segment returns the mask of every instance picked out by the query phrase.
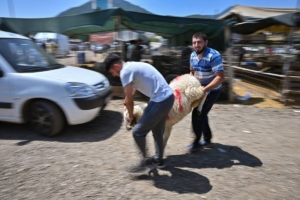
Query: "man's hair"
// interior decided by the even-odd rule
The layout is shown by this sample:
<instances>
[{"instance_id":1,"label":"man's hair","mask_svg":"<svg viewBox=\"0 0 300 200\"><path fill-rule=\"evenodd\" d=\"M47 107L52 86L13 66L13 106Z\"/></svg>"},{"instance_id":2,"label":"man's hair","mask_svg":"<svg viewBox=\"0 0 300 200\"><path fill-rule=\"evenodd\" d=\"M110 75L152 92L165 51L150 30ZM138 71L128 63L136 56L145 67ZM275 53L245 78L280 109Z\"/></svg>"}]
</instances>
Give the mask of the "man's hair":
<instances>
[{"instance_id":1,"label":"man's hair","mask_svg":"<svg viewBox=\"0 0 300 200\"><path fill-rule=\"evenodd\" d=\"M199 33L195 33L192 38L202 38L205 42L207 40L207 36L203 33L201 32L197 32Z\"/></svg>"},{"instance_id":2,"label":"man's hair","mask_svg":"<svg viewBox=\"0 0 300 200\"><path fill-rule=\"evenodd\" d=\"M110 71L109 70L113 64L117 63L121 63L122 61L120 57L121 56L119 56L116 54L112 53L108 55L105 59L103 63L106 70L106 71Z\"/></svg>"}]
</instances>

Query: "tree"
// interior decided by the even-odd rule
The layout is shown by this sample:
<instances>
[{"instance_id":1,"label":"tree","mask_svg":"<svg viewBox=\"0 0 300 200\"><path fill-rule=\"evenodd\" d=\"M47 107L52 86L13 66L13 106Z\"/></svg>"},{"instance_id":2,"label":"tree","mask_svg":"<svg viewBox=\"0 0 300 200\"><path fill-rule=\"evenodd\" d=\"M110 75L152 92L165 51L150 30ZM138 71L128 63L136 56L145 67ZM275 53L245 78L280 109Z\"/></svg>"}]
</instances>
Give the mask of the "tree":
<instances>
[{"instance_id":1,"label":"tree","mask_svg":"<svg viewBox=\"0 0 300 200\"><path fill-rule=\"evenodd\" d=\"M159 39L157 38L153 38L152 37L151 42L159 42Z\"/></svg>"}]
</instances>

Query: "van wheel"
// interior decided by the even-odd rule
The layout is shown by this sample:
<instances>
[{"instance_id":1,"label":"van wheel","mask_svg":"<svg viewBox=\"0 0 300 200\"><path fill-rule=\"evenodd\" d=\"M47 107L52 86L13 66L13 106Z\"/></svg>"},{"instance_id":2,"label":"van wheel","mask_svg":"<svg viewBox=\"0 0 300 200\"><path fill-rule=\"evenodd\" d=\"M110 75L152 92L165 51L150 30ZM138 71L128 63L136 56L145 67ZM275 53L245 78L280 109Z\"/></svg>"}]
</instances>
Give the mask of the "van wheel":
<instances>
[{"instance_id":1,"label":"van wheel","mask_svg":"<svg viewBox=\"0 0 300 200\"><path fill-rule=\"evenodd\" d=\"M52 136L58 133L63 129L64 125L64 120L63 115L57 106L50 102L44 101L38 101L33 103L30 107L30 125L33 130L43 135L50 136Z\"/></svg>"}]
</instances>

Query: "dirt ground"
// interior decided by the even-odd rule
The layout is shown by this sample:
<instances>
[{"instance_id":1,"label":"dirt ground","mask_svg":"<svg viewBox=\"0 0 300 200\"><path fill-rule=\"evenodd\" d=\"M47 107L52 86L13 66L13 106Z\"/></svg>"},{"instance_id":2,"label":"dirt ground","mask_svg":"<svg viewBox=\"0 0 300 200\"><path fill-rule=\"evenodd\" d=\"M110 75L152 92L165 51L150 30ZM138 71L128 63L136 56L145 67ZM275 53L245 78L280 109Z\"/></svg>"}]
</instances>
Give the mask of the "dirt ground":
<instances>
[{"instance_id":1,"label":"dirt ground","mask_svg":"<svg viewBox=\"0 0 300 200\"><path fill-rule=\"evenodd\" d=\"M214 137L212 149L204 149L192 154L186 152L182 149L194 139L190 129L190 115L175 126L166 149L166 160L168 167L164 170L159 170L150 176L146 175L136 176L129 175L127 170L138 161L139 157L131 133L125 130L122 120L122 99L113 99L102 114L93 121L89 123L66 128L60 135L49 138L38 135L32 132L24 125L18 125L6 123L0 123L0 200L25 199L81 199L211 199L299 199L300 193L300 150L299 146L300 112L296 109L261 108L252 105L226 104L219 103L215 105L210 113L210 122ZM150 155L154 153L151 133L147 136Z\"/></svg>"},{"instance_id":2,"label":"dirt ground","mask_svg":"<svg viewBox=\"0 0 300 200\"><path fill-rule=\"evenodd\" d=\"M209 115L211 127L213 132L213 148L205 149L192 154L185 152L183 148L191 143L193 136L190 129L190 115L175 125L168 143L165 156L168 167L164 170L159 170L152 175L133 176L128 173L128 169L140 159L132 137L131 132L126 131L122 119L122 99L112 99L102 114L90 123L68 127L59 135L52 137L43 137L29 130L27 126L0 122L0 200L24 199L37 200L44 199L50 200L65 199L123 199L198 199L238 199L285 199L289 200L299 199L300 193L300 150L299 146L300 136L300 111L298 107L285 107L279 102L253 95L250 100L234 104L216 103ZM154 152L153 138L150 133L147 137L150 156ZM67 64L73 64L75 59L73 55L63 60ZM235 87L235 93L242 96L246 91ZM98 55L99 60L104 59Z\"/></svg>"}]
</instances>

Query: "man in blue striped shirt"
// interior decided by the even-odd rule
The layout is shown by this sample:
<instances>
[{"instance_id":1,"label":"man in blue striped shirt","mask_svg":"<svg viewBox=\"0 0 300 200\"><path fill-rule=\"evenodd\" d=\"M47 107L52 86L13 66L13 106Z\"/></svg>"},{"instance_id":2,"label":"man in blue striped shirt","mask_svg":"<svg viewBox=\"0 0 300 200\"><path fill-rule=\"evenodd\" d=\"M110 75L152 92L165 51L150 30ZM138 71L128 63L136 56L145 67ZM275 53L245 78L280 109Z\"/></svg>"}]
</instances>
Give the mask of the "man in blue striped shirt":
<instances>
[{"instance_id":1,"label":"man in blue striped shirt","mask_svg":"<svg viewBox=\"0 0 300 200\"><path fill-rule=\"evenodd\" d=\"M192 126L196 137L192 145L188 146L189 151L194 151L202 147L210 145L212 136L211 130L209 126L208 118L208 114L219 95L222 87L222 83L224 80L224 69L223 65L222 58L219 52L211 48L207 47L208 42L207 37L204 33L199 32L193 35L192 39L192 43L194 50L190 57L190 74L196 77L204 88L202 89L207 96L206 100L203 105L201 113L198 112L196 107L192 113ZM199 143L203 132L204 139Z\"/></svg>"}]
</instances>

